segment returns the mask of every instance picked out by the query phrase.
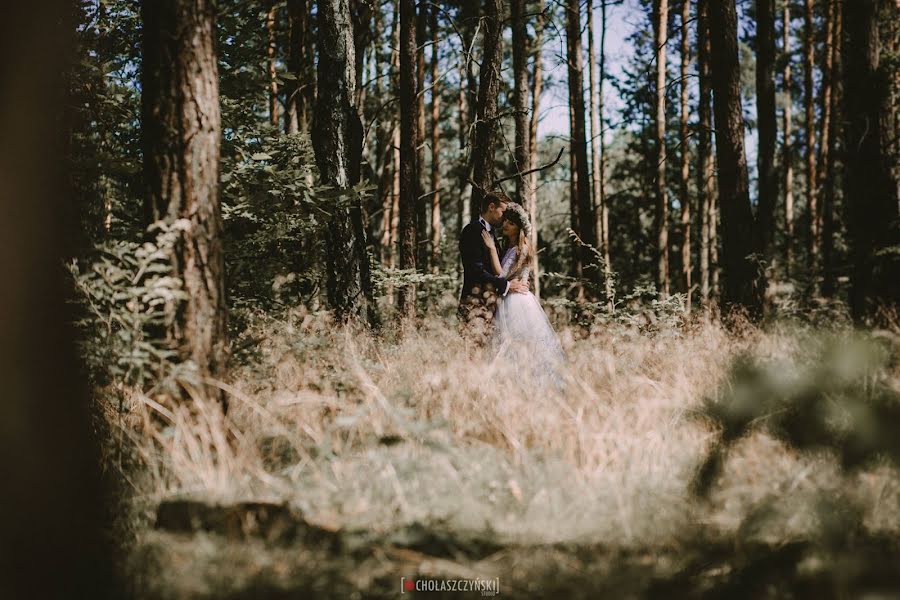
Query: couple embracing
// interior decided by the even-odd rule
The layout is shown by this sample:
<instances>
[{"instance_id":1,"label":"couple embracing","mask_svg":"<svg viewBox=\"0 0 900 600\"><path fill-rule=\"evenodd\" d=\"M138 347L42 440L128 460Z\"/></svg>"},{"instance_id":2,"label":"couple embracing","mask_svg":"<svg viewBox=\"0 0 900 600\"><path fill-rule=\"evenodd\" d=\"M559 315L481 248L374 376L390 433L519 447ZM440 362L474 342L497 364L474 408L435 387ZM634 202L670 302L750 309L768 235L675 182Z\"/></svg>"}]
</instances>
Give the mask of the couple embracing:
<instances>
[{"instance_id":1,"label":"couple embracing","mask_svg":"<svg viewBox=\"0 0 900 600\"><path fill-rule=\"evenodd\" d=\"M462 229L459 245L464 271L464 277L458 312L463 329L478 340L490 335L494 349L502 358L510 360L519 372L526 368L536 380L550 381L559 387L561 383L559 371L563 361L563 353L558 339L538 300L530 291L529 278L534 261L534 249L530 243L531 221L525 209L501 193L488 193L482 196L479 217ZM503 237L502 250L498 250L497 233Z\"/></svg>"}]
</instances>

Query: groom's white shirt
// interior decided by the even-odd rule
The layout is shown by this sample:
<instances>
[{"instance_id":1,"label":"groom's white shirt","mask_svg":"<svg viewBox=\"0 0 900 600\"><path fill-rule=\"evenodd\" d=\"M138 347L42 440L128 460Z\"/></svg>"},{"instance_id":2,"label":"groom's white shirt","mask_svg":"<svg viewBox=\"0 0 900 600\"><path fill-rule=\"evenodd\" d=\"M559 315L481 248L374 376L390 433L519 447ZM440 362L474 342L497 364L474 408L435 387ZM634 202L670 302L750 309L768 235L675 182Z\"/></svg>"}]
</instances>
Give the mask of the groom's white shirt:
<instances>
[{"instance_id":1,"label":"groom's white shirt","mask_svg":"<svg viewBox=\"0 0 900 600\"><path fill-rule=\"evenodd\" d=\"M485 228L490 234L494 230L490 223L487 222L483 217L479 216L479 221ZM508 279L506 283L506 288L500 296L505 297L508 293L510 285Z\"/></svg>"}]
</instances>

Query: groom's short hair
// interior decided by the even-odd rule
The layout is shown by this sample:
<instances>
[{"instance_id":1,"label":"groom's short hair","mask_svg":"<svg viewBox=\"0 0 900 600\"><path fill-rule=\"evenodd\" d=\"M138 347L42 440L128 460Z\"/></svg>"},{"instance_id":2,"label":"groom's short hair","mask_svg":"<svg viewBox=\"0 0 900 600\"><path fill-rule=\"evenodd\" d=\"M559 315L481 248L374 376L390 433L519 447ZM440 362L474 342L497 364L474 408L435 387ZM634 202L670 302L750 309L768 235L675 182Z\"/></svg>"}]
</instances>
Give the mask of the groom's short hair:
<instances>
[{"instance_id":1,"label":"groom's short hair","mask_svg":"<svg viewBox=\"0 0 900 600\"><path fill-rule=\"evenodd\" d=\"M486 192L482 197L480 209L483 214L488 208L490 204L498 205L511 202L510 198L502 191Z\"/></svg>"}]
</instances>

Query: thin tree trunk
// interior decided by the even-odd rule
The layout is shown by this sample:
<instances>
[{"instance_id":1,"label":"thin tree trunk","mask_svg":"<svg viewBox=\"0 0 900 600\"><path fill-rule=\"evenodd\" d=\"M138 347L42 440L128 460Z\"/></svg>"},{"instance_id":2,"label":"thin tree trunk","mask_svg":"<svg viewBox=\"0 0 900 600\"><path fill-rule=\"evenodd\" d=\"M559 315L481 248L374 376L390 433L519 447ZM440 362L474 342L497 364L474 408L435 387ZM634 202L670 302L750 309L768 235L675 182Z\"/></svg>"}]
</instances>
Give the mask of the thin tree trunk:
<instances>
[{"instance_id":1,"label":"thin tree trunk","mask_svg":"<svg viewBox=\"0 0 900 600\"><path fill-rule=\"evenodd\" d=\"M736 7L732 0L710 3L709 10L710 35L712 47L712 79L718 162L720 205L722 209L723 243L725 284L722 296L724 307L744 307L754 318L760 314L764 289L764 277L751 255L758 251L758 241L749 198L747 166L744 150L744 122L741 108L740 71L738 56Z\"/></svg>"},{"instance_id":2,"label":"thin tree trunk","mask_svg":"<svg viewBox=\"0 0 900 600\"><path fill-rule=\"evenodd\" d=\"M777 127L775 77L776 44L775 37L775 0L757 0L757 26L756 55L757 59L756 78L759 145L758 153L759 193L757 212L760 232L761 248L765 260L771 263L775 229L775 208L777 193L777 172L775 166L775 157L777 138Z\"/></svg>"},{"instance_id":3,"label":"thin tree trunk","mask_svg":"<svg viewBox=\"0 0 900 600\"><path fill-rule=\"evenodd\" d=\"M878 319L880 311L897 310L900 297L900 262L889 249L898 245L898 192L891 176L891 164L883 150L883 141L891 132L881 130L888 118L891 74L885 73L880 55L879 20L878 0L854 0L843 4L843 46L844 142L847 148L844 180L845 186L844 198L848 201L848 232L850 237L853 266L850 302L853 315L858 322L863 323Z\"/></svg>"},{"instance_id":4,"label":"thin tree trunk","mask_svg":"<svg viewBox=\"0 0 900 600\"><path fill-rule=\"evenodd\" d=\"M318 3L319 56L317 65L318 95L313 133L314 149L322 183L346 192L360 181L362 143L362 125L356 104L357 70L355 57L354 28L348 4L343 0L327 0ZM328 226L323 229L325 237L328 300L338 321L346 321L357 318L373 323L375 315L362 212L358 197L354 194L350 203L333 206Z\"/></svg>"},{"instance_id":5,"label":"thin tree trunk","mask_svg":"<svg viewBox=\"0 0 900 600\"><path fill-rule=\"evenodd\" d=\"M431 88L431 204L431 261L432 271L438 273L440 265L442 229L441 225L440 190L441 183L440 140L440 98L441 90L439 82L438 45L439 34L436 8L432 7L430 14L431 44L431 62L430 66Z\"/></svg>"},{"instance_id":6,"label":"thin tree trunk","mask_svg":"<svg viewBox=\"0 0 900 600\"><path fill-rule=\"evenodd\" d=\"M816 156L815 91L814 84L815 54L815 35L813 6L815 0L805 0L804 29L804 81L805 103L806 155L806 194L809 224L809 229L807 241L808 265L813 271L814 278L818 259L817 255L820 245L818 225L819 221L819 211L816 186L818 182Z\"/></svg>"},{"instance_id":7,"label":"thin tree trunk","mask_svg":"<svg viewBox=\"0 0 900 600\"><path fill-rule=\"evenodd\" d=\"M417 267L423 271L427 271L430 256L429 247L427 204L426 199L420 196L425 186L423 181L425 166L425 131L426 125L425 112L425 53L427 21L427 12L430 5L421 2L417 7L416 24L415 30L417 50L416 55L416 110L417 126L416 131L417 175L419 179L417 184L418 194L416 200L416 241Z\"/></svg>"},{"instance_id":8,"label":"thin tree trunk","mask_svg":"<svg viewBox=\"0 0 900 600\"><path fill-rule=\"evenodd\" d=\"M544 0L538 0L537 10L538 14L535 21L535 37L533 41L534 58L533 79L531 98L531 112L529 126L529 162L532 166L537 164L537 153L538 140L537 133L539 117L543 70L542 65L542 51L544 27ZM530 215L532 223L531 236L531 243L534 250L533 269L534 295L540 299L540 268L538 240L538 233L539 223L537 213L537 194L538 172L529 174L529 184L527 188L528 197L526 207Z\"/></svg>"},{"instance_id":9,"label":"thin tree trunk","mask_svg":"<svg viewBox=\"0 0 900 600\"><path fill-rule=\"evenodd\" d=\"M708 22L708 8L709 0L698 0L698 69L699 87L698 160L697 181L698 203L698 224L700 232L700 292L703 305L708 308L710 296L710 233L714 223L711 217L713 198L712 179L714 175L713 171L711 145L712 118L711 111L710 66L710 56Z\"/></svg>"},{"instance_id":10,"label":"thin tree trunk","mask_svg":"<svg viewBox=\"0 0 900 600\"><path fill-rule=\"evenodd\" d=\"M793 109L791 53L790 35L791 27L790 2L785 0L783 12L783 59L784 63L783 82L785 98L783 110L783 163L785 207L785 258L786 271L789 276L793 271L794 223L794 207L793 136L792 113Z\"/></svg>"},{"instance_id":11,"label":"thin tree trunk","mask_svg":"<svg viewBox=\"0 0 900 600\"><path fill-rule=\"evenodd\" d=\"M823 148L827 148L827 158L823 186L823 196L822 255L823 277L822 294L828 297L835 293L834 246L836 181L837 147L841 109L841 54L839 46L842 34L842 9L840 0L829 0L829 15L833 23L830 27L828 54L830 58L828 68L823 72L829 80L830 94L828 105L830 114L828 120L827 143L823 138Z\"/></svg>"},{"instance_id":12,"label":"thin tree trunk","mask_svg":"<svg viewBox=\"0 0 900 600\"><path fill-rule=\"evenodd\" d=\"M497 125L497 106L500 83L502 56L503 0L485 0L483 12L483 51L479 85L475 127L475 139L470 159L473 179L479 190L473 190L470 211L473 219L478 215L481 194L492 189L494 184L495 136Z\"/></svg>"},{"instance_id":13,"label":"thin tree trunk","mask_svg":"<svg viewBox=\"0 0 900 600\"><path fill-rule=\"evenodd\" d=\"M518 173L523 173L531 169L530 134L529 111L527 59L528 42L525 15L525 0L511 0L512 44L514 85L513 91L515 118L515 144L514 153L515 167ZM520 175L515 178L517 201L527 209L529 196L528 186L530 182L528 175Z\"/></svg>"},{"instance_id":14,"label":"thin tree trunk","mask_svg":"<svg viewBox=\"0 0 900 600\"><path fill-rule=\"evenodd\" d=\"M689 23L690 17L690 0L682 0L681 15L681 56L680 89L680 156L681 160L680 171L680 193L682 237L681 260L682 278L686 295L686 313L691 312L692 285L691 242L691 206L692 202L689 193L689 181L690 175L689 160L690 156L689 147L689 127L688 122L689 116L688 73L690 58Z\"/></svg>"},{"instance_id":15,"label":"thin tree trunk","mask_svg":"<svg viewBox=\"0 0 900 600\"><path fill-rule=\"evenodd\" d=\"M601 0L601 32L599 52L598 107L599 134L598 145L599 157L598 194L600 203L597 228L600 241L600 248L604 263L604 287L609 311L614 310L614 293L610 254L609 213L606 194L606 153L604 133L604 86L606 75L606 37L608 28L607 15L607 0Z\"/></svg>"},{"instance_id":16,"label":"thin tree trunk","mask_svg":"<svg viewBox=\"0 0 900 600\"><path fill-rule=\"evenodd\" d=\"M306 0L287 0L290 31L290 44L288 58L288 71L293 78L287 80L285 84L286 104L285 127L286 133L291 134L307 130L306 113L303 91L306 71L305 64L306 60L305 51L309 25L308 9Z\"/></svg>"},{"instance_id":17,"label":"thin tree trunk","mask_svg":"<svg viewBox=\"0 0 900 600\"><path fill-rule=\"evenodd\" d=\"M416 210L419 193L419 168L417 159L418 119L412 116L417 115L416 40L416 8L414 0L400 0L400 149L399 172L399 265L400 269L416 269ZM399 314L402 319L414 318L416 314L416 288L413 284L401 288L399 298Z\"/></svg>"},{"instance_id":18,"label":"thin tree trunk","mask_svg":"<svg viewBox=\"0 0 900 600\"><path fill-rule=\"evenodd\" d=\"M656 131L655 148L656 174L655 191L656 199L655 226L657 237L657 283L659 294L663 299L669 295L668 223L668 204L666 178L667 153L666 148L666 53L668 14L668 0L654 0L654 41L656 48L656 104L655 121Z\"/></svg>"},{"instance_id":19,"label":"thin tree trunk","mask_svg":"<svg viewBox=\"0 0 900 600\"><path fill-rule=\"evenodd\" d=\"M599 68L595 46L594 23L594 15L593 4L589 2L587 6L588 67L589 77L590 135L591 175L592 211L595 220L594 228L597 233L598 242L603 239L602 221L599 217L601 213L600 207L601 203L600 198L601 194L599 178L600 164L599 139L601 135L601 130L599 114L598 69Z\"/></svg>"},{"instance_id":20,"label":"thin tree trunk","mask_svg":"<svg viewBox=\"0 0 900 600\"><path fill-rule=\"evenodd\" d=\"M143 40L142 83L142 122L145 178L147 183L146 213L148 223L161 220L171 226L182 219L191 225L179 230L179 239L173 258L174 275L180 278L187 298L175 308L168 325L169 336L183 360L193 360L201 377L222 377L227 359L227 315L219 190L219 165L221 125L218 91L218 72L215 45L215 3L208 0L166 0L142 3Z\"/></svg>"},{"instance_id":21,"label":"thin tree trunk","mask_svg":"<svg viewBox=\"0 0 900 600\"><path fill-rule=\"evenodd\" d=\"M278 97L278 90L276 64L277 48L277 44L275 27L276 23L276 6L272 5L267 12L266 25L268 38L267 49L267 67L269 79L269 109L270 125L277 128L279 124Z\"/></svg>"},{"instance_id":22,"label":"thin tree trunk","mask_svg":"<svg viewBox=\"0 0 900 600\"><path fill-rule=\"evenodd\" d=\"M570 105L572 113L571 145L574 151L575 174L574 181L575 185L577 212L573 215L574 229L584 244L596 247L595 222L592 203L590 184L590 173L587 152L583 75L583 59L582 54L580 0L570 0L566 6L567 42L567 55ZM579 246L580 264L583 276L585 268L590 261L592 254L588 248ZM592 278L597 279L597 275L593 273Z\"/></svg>"}]
</instances>

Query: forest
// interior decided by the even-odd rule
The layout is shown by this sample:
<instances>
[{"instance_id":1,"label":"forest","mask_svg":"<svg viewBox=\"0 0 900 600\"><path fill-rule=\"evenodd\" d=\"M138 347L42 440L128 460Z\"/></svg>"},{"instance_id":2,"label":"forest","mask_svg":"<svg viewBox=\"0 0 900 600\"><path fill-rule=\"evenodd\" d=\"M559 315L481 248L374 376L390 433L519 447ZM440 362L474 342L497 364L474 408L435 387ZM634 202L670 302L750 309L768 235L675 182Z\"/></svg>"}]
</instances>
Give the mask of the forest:
<instances>
[{"instance_id":1,"label":"forest","mask_svg":"<svg viewBox=\"0 0 900 600\"><path fill-rule=\"evenodd\" d=\"M531 597L837 598L900 595L900 470L900 2L891 0L51 0L9 7L0 55L0 211L0 377L7 384L0 408L0 463L9 494L0 503L0 597L185 598L387 598L399 593ZM550 337L528 347L532 326L504 331L506 315L523 294L545 316ZM469 294L486 305L487 338L474 337L462 309ZM490 295L479 269L507 288ZM486 237L467 247L469 226ZM562 361L549 368L549 339Z\"/></svg>"}]
</instances>

